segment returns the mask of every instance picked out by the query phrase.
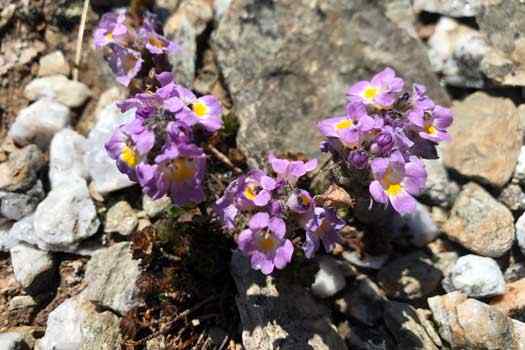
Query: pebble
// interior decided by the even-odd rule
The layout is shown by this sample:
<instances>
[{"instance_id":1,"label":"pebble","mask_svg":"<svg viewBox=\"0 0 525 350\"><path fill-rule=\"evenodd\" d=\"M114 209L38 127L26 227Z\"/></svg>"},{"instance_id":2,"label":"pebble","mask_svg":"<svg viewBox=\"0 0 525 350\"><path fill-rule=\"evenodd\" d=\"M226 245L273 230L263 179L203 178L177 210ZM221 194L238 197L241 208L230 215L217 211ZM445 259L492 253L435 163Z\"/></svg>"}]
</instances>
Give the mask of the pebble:
<instances>
[{"instance_id":1,"label":"pebble","mask_svg":"<svg viewBox=\"0 0 525 350\"><path fill-rule=\"evenodd\" d=\"M521 211L525 209L525 194L521 188L518 184L511 183L505 187L497 198L501 202L511 210L514 211Z\"/></svg>"},{"instance_id":2,"label":"pebble","mask_svg":"<svg viewBox=\"0 0 525 350\"><path fill-rule=\"evenodd\" d=\"M33 308L38 305L34 298L28 295L18 295L20 296L16 296L9 300L8 306L8 310L11 311L22 310L26 309Z\"/></svg>"},{"instance_id":3,"label":"pebble","mask_svg":"<svg viewBox=\"0 0 525 350\"><path fill-rule=\"evenodd\" d=\"M89 175L87 167L85 163L85 155L87 151L87 139L75 131L70 129L63 129L54 136L51 142L49 154L49 178L53 189L62 182L70 180L72 176L88 179Z\"/></svg>"},{"instance_id":4,"label":"pebble","mask_svg":"<svg viewBox=\"0 0 525 350\"><path fill-rule=\"evenodd\" d=\"M5 350L24 350L29 348L29 346L26 342L24 334L13 332L7 332L3 333L0 333L0 349Z\"/></svg>"},{"instance_id":5,"label":"pebble","mask_svg":"<svg viewBox=\"0 0 525 350\"><path fill-rule=\"evenodd\" d=\"M48 253L35 248L26 244L19 244L10 249L11 260L16 280L17 280L28 293L35 295L41 292L48 291L49 287L53 284L54 274L56 268L52 256Z\"/></svg>"},{"instance_id":6,"label":"pebble","mask_svg":"<svg viewBox=\"0 0 525 350\"><path fill-rule=\"evenodd\" d=\"M55 251L70 251L76 248L81 241L94 235L97 231L100 224L93 201L89 196L89 192L85 180L80 178L72 178L71 181L63 182L57 187L52 189L44 200L39 205L36 210L34 217L34 233L39 242L40 249Z\"/></svg>"},{"instance_id":7,"label":"pebble","mask_svg":"<svg viewBox=\"0 0 525 350\"><path fill-rule=\"evenodd\" d=\"M40 58L39 65L38 76L42 77L60 74L61 75L68 76L70 72L70 67L63 54L61 51L57 50L50 53Z\"/></svg>"},{"instance_id":8,"label":"pebble","mask_svg":"<svg viewBox=\"0 0 525 350\"><path fill-rule=\"evenodd\" d=\"M134 109L122 114L116 104L111 104L102 110L100 114L97 118L97 123L90 132L87 141L87 151L85 159L89 174L93 181L92 183L96 191L103 195L121 189L128 187L134 184L127 176L119 171L114 160L110 158L103 145L108 141L116 127L129 121L134 118Z\"/></svg>"},{"instance_id":9,"label":"pebble","mask_svg":"<svg viewBox=\"0 0 525 350\"><path fill-rule=\"evenodd\" d=\"M410 254L395 259L384 266L379 272L377 276L379 284L388 297L403 300L413 300L428 296L438 288L443 275L441 271L435 267L431 257L421 251L417 251Z\"/></svg>"},{"instance_id":10,"label":"pebble","mask_svg":"<svg viewBox=\"0 0 525 350\"><path fill-rule=\"evenodd\" d=\"M122 315L139 305L139 298L137 284L140 274L139 261L133 259L130 244L129 242L122 242L96 252L91 258L86 267L85 280L87 287L82 293L83 297L95 303Z\"/></svg>"},{"instance_id":11,"label":"pebble","mask_svg":"<svg viewBox=\"0 0 525 350\"><path fill-rule=\"evenodd\" d=\"M9 221L4 221L6 222L0 222L0 252L8 252L11 247L15 246L18 242L18 240L12 237L9 233L13 225L13 223Z\"/></svg>"},{"instance_id":12,"label":"pebble","mask_svg":"<svg viewBox=\"0 0 525 350\"><path fill-rule=\"evenodd\" d=\"M513 282L506 285L506 291L503 295L494 297L490 302L491 306L501 311L509 317L523 320L525 315L525 278L521 279Z\"/></svg>"},{"instance_id":13,"label":"pebble","mask_svg":"<svg viewBox=\"0 0 525 350\"><path fill-rule=\"evenodd\" d=\"M345 278L337 262L332 258L328 256L324 256L319 259L319 271L316 273L313 284L311 286L311 290L314 295L320 298L327 298L333 296L346 287L346 282Z\"/></svg>"},{"instance_id":14,"label":"pebble","mask_svg":"<svg viewBox=\"0 0 525 350\"><path fill-rule=\"evenodd\" d=\"M413 4L414 10L418 12L422 10L428 12L437 13L448 16L455 17L470 17L475 16L481 12L483 1L481 0L414 0Z\"/></svg>"},{"instance_id":15,"label":"pebble","mask_svg":"<svg viewBox=\"0 0 525 350\"><path fill-rule=\"evenodd\" d=\"M0 191L0 213L6 218L17 221L30 214L33 213L36 207L45 196L45 192L41 181L39 179L34 186L30 189L21 193L19 192L8 192Z\"/></svg>"},{"instance_id":16,"label":"pebble","mask_svg":"<svg viewBox=\"0 0 525 350\"><path fill-rule=\"evenodd\" d=\"M9 153L9 157L7 161L0 163L0 190L12 192L28 190L33 187L37 180L39 170L45 165L44 156L38 147L34 145L30 145L20 149L16 149Z\"/></svg>"},{"instance_id":17,"label":"pebble","mask_svg":"<svg viewBox=\"0 0 525 350\"><path fill-rule=\"evenodd\" d=\"M388 255L381 255L373 256L368 254L364 252L362 254L356 251L343 251L342 255L343 259L349 262L354 265L361 267L375 270L379 270L385 264L389 257Z\"/></svg>"},{"instance_id":18,"label":"pebble","mask_svg":"<svg viewBox=\"0 0 525 350\"><path fill-rule=\"evenodd\" d=\"M22 146L34 143L43 149L47 149L51 140L56 133L66 127L70 123L71 113L68 107L49 98L42 98L20 111L14 123L9 130L9 135L17 144Z\"/></svg>"},{"instance_id":19,"label":"pebble","mask_svg":"<svg viewBox=\"0 0 525 350\"><path fill-rule=\"evenodd\" d=\"M449 178L448 174L441 160L424 160L425 168L427 172L427 179L424 190L422 194L422 199L427 199L430 204L441 206L446 208L452 205L459 192L459 186Z\"/></svg>"},{"instance_id":20,"label":"pebble","mask_svg":"<svg viewBox=\"0 0 525 350\"><path fill-rule=\"evenodd\" d=\"M465 256L460 257L443 280L442 285L447 292L460 291L470 297L486 297L498 295L505 293L505 281L502 273L498 265L493 259L470 254Z\"/></svg>"},{"instance_id":21,"label":"pebble","mask_svg":"<svg viewBox=\"0 0 525 350\"><path fill-rule=\"evenodd\" d=\"M70 80L65 76L60 74L34 79L24 88L24 95L30 100L35 100L46 97L53 99L62 104L68 107L74 108L82 106L92 94L89 88L82 82Z\"/></svg>"},{"instance_id":22,"label":"pebble","mask_svg":"<svg viewBox=\"0 0 525 350\"><path fill-rule=\"evenodd\" d=\"M523 255L525 255L525 213L523 213L518 219L515 225L517 242L520 250Z\"/></svg>"},{"instance_id":23,"label":"pebble","mask_svg":"<svg viewBox=\"0 0 525 350\"><path fill-rule=\"evenodd\" d=\"M510 250L514 241L515 233L514 220L512 214L509 209L497 201L485 190L480 186L471 182L464 186L452 209L448 221L442 226L448 238L460 244L478 255L492 257L500 257Z\"/></svg>"},{"instance_id":24,"label":"pebble","mask_svg":"<svg viewBox=\"0 0 525 350\"><path fill-rule=\"evenodd\" d=\"M155 218L159 216L162 212L171 206L171 200L169 196L165 196L159 199L155 200L148 196L149 195L144 194L142 201L142 205L143 209L147 216L151 218Z\"/></svg>"},{"instance_id":25,"label":"pebble","mask_svg":"<svg viewBox=\"0 0 525 350\"><path fill-rule=\"evenodd\" d=\"M441 232L433 221L432 216L427 207L418 202L415 211L412 213L401 216L395 216L393 220L393 231L398 234L403 236L407 235L412 244L418 247L423 247L438 237Z\"/></svg>"},{"instance_id":26,"label":"pebble","mask_svg":"<svg viewBox=\"0 0 525 350\"><path fill-rule=\"evenodd\" d=\"M138 218L136 213L134 209L130 206L128 202L124 201L119 201L109 209L106 215L106 219L104 228L104 232L109 233L115 232L125 236L127 236L133 233L137 227L138 223Z\"/></svg>"},{"instance_id":27,"label":"pebble","mask_svg":"<svg viewBox=\"0 0 525 350\"><path fill-rule=\"evenodd\" d=\"M521 186L525 185L525 146L522 146L520 150L519 155L514 174L514 178L518 181ZM525 113L522 114L525 116ZM525 130L525 126L524 124L524 128Z\"/></svg>"}]
</instances>

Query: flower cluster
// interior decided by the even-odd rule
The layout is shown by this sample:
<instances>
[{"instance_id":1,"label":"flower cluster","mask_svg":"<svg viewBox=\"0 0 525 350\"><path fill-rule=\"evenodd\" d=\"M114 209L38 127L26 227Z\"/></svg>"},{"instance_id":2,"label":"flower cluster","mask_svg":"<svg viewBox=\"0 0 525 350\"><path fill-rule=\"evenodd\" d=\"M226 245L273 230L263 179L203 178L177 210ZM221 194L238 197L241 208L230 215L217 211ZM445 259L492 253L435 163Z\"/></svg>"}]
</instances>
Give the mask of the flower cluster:
<instances>
[{"instance_id":1,"label":"flower cluster","mask_svg":"<svg viewBox=\"0 0 525 350\"><path fill-rule=\"evenodd\" d=\"M105 146L111 158L115 160L119 170L132 180L140 184L144 192L154 199L169 195L175 205L182 206L192 203L197 204L204 200L203 184L206 170L206 156L199 143L204 141L201 135L208 136L222 127L222 108L217 98L211 95L198 97L190 90L176 83L171 72L156 73L154 68L155 77L147 91L140 92L118 104L122 112L133 109L135 114L134 120L117 128ZM99 47L108 46L111 51L108 60L117 76L119 82L126 85L135 77L145 59L162 59L167 52L177 51L177 46L155 31L156 22L152 14L146 14L142 19L142 25L137 29L126 11L118 11L104 15L95 33L95 44ZM142 57L142 53L150 55Z\"/></svg>"},{"instance_id":2,"label":"flower cluster","mask_svg":"<svg viewBox=\"0 0 525 350\"><path fill-rule=\"evenodd\" d=\"M369 186L370 194L375 201L386 204L390 203L395 210L401 214L409 213L415 210L416 202L413 196L419 194L424 188L427 176L422 159L437 158L436 147L438 143L450 139L447 130L453 120L451 111L434 103L426 94L425 86L415 84L410 92L403 92L404 82L391 68L387 68L373 77L371 81L361 81L350 87L347 92L346 115L332 117L319 122L318 126L322 134L327 138L321 145L321 149L332 154L334 158L351 168L370 171L372 176Z\"/></svg>"},{"instance_id":3,"label":"flower cluster","mask_svg":"<svg viewBox=\"0 0 525 350\"><path fill-rule=\"evenodd\" d=\"M133 78L140 72L145 60L144 54L147 54L153 61L161 59L163 55L170 53L174 53L181 50L176 44L159 34L158 29L158 22L153 14L147 13L143 16L141 25L137 27L134 22L130 14L125 10L118 10L104 14L99 24L94 33L94 43L96 48L101 48L106 47L109 49L108 60L110 66L116 76L116 80L124 86L128 86Z\"/></svg>"},{"instance_id":4,"label":"flower cluster","mask_svg":"<svg viewBox=\"0 0 525 350\"><path fill-rule=\"evenodd\" d=\"M326 251L331 251L339 239L339 232L345 223L338 218L334 210L317 205L316 201L308 191L297 187L297 183L300 178L317 167L317 160L312 160L305 162L297 160L293 161L278 158L270 153L268 160L277 177L271 177L261 170L252 170L236 179L227 187L223 196L217 201L214 210L223 223L226 229L233 231L237 229L241 230L237 242L240 250L249 257L253 268L261 271L265 274L270 274L275 268L282 269L291 261L294 247L290 239L296 228L304 230L305 234L303 249L306 257L311 259L322 243Z\"/></svg>"}]
</instances>

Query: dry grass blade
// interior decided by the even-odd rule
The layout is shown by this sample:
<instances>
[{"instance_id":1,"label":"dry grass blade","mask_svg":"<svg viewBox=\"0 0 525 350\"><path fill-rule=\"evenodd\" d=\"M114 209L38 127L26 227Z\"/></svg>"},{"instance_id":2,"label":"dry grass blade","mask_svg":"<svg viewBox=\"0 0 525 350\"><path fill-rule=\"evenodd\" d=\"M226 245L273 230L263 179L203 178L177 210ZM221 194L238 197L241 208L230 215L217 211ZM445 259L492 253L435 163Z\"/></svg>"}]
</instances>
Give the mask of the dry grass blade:
<instances>
[{"instance_id":1,"label":"dry grass blade","mask_svg":"<svg viewBox=\"0 0 525 350\"><path fill-rule=\"evenodd\" d=\"M78 79L78 73L79 75L78 67L79 67L82 55L82 46L86 23L88 10L89 10L89 0L84 0L83 8L82 13L80 25L77 39L77 43L76 47L75 58L73 73L73 78L76 82Z\"/></svg>"}]
</instances>

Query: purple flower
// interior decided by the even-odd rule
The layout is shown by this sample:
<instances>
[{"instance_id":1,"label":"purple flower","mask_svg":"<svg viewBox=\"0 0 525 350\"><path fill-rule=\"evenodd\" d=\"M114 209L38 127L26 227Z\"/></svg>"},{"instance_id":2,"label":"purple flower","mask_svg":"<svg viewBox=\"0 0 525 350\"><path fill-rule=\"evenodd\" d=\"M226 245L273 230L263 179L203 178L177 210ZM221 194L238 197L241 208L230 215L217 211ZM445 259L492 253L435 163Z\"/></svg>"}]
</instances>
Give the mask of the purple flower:
<instances>
[{"instance_id":1,"label":"purple flower","mask_svg":"<svg viewBox=\"0 0 525 350\"><path fill-rule=\"evenodd\" d=\"M319 248L321 241L326 252L331 252L334 248L336 243L340 240L339 231L343 228L345 223L340 219L337 216L333 210L327 209L320 207L316 207L305 226L306 238L303 248L306 258L311 258Z\"/></svg>"},{"instance_id":2,"label":"purple flower","mask_svg":"<svg viewBox=\"0 0 525 350\"><path fill-rule=\"evenodd\" d=\"M125 86L129 85L132 79L134 79L139 72L142 66L143 60L139 52L132 49L124 48L114 44L111 45L112 53L109 58L109 64L112 70L116 76L116 80L121 84Z\"/></svg>"},{"instance_id":3,"label":"purple flower","mask_svg":"<svg viewBox=\"0 0 525 350\"><path fill-rule=\"evenodd\" d=\"M409 162L406 162L400 152L395 152L388 158L376 158L371 162L371 166L374 178L369 187L370 192L375 201L382 203L391 203L393 208L400 214L406 214L414 211L416 206L416 201L412 196L420 193L423 188L426 181L426 172L423 164L416 156L411 156Z\"/></svg>"},{"instance_id":4,"label":"purple flower","mask_svg":"<svg viewBox=\"0 0 525 350\"><path fill-rule=\"evenodd\" d=\"M268 176L263 172L259 170L252 170L245 176L241 176L239 179L238 191L236 195L238 204L241 209L244 209L256 207L263 207L267 205L272 198L272 192L277 186L276 180Z\"/></svg>"},{"instance_id":5,"label":"purple flower","mask_svg":"<svg viewBox=\"0 0 525 350\"><path fill-rule=\"evenodd\" d=\"M140 37L145 44L145 48L151 53L155 55L167 54L170 53L172 54L180 51L180 47L176 44L165 37L157 33L148 26L143 26L139 32Z\"/></svg>"},{"instance_id":6,"label":"purple flower","mask_svg":"<svg viewBox=\"0 0 525 350\"><path fill-rule=\"evenodd\" d=\"M154 134L143 126L143 122L139 119L135 119L129 123L119 126L114 132L109 140L104 146L112 159L116 160L117 166L121 172L127 174L131 180L136 181L136 168L146 157L149 151L153 148L155 140Z\"/></svg>"},{"instance_id":7,"label":"purple flower","mask_svg":"<svg viewBox=\"0 0 525 350\"><path fill-rule=\"evenodd\" d=\"M294 248L290 240L285 238L286 228L285 222L280 217L272 217L267 213L262 212L254 215L249 222L249 228L242 231L237 240L239 248L245 255L249 257L252 267L267 275L273 272L274 268L282 269L291 261Z\"/></svg>"},{"instance_id":8,"label":"purple flower","mask_svg":"<svg viewBox=\"0 0 525 350\"><path fill-rule=\"evenodd\" d=\"M203 182L206 165L206 156L200 148L192 144L171 144L165 148L163 152L155 158L155 165L142 164L137 167L137 175L139 182L147 194L155 200L166 194L170 195L175 205L182 206L191 203L199 203L204 200Z\"/></svg>"},{"instance_id":9,"label":"purple flower","mask_svg":"<svg viewBox=\"0 0 525 350\"><path fill-rule=\"evenodd\" d=\"M317 159L313 159L306 162L300 161L292 161L285 159L276 158L271 152L268 156L269 163L270 163L274 172L278 175L278 179L286 181L291 184L295 184L299 178L303 176L308 172L312 171L316 168L318 163Z\"/></svg>"},{"instance_id":10,"label":"purple flower","mask_svg":"<svg viewBox=\"0 0 525 350\"><path fill-rule=\"evenodd\" d=\"M375 106L381 108L386 108L392 106L394 103L398 94L402 91L404 84L403 80L395 75L395 71L388 67L374 76L371 81L360 81L349 88L347 95L351 101L360 101L365 104Z\"/></svg>"},{"instance_id":11,"label":"purple flower","mask_svg":"<svg viewBox=\"0 0 525 350\"><path fill-rule=\"evenodd\" d=\"M130 37L131 35L128 28L126 12L124 11L117 11L104 14L94 33L94 44L96 48L104 47L110 44L117 44L124 47L128 42L132 40Z\"/></svg>"},{"instance_id":12,"label":"purple flower","mask_svg":"<svg viewBox=\"0 0 525 350\"><path fill-rule=\"evenodd\" d=\"M294 212L300 214L304 214L309 212L314 208L315 202L310 193L304 190L300 189L295 189L290 195L286 203L289 209Z\"/></svg>"},{"instance_id":13,"label":"purple flower","mask_svg":"<svg viewBox=\"0 0 525 350\"><path fill-rule=\"evenodd\" d=\"M232 231L235 227L235 220L240 211L239 210L236 205L236 197L239 192L239 179L236 179L229 184L225 190L223 196L218 199L213 207L213 209L216 214L222 222L225 228Z\"/></svg>"},{"instance_id":14,"label":"purple flower","mask_svg":"<svg viewBox=\"0 0 525 350\"><path fill-rule=\"evenodd\" d=\"M450 110L441 106L435 106L432 111L426 112L421 109L416 109L409 114L409 119L416 127L419 132L420 137L437 143L441 141L446 141L450 139L450 137L446 129L451 125L453 120L452 113Z\"/></svg>"},{"instance_id":15,"label":"purple flower","mask_svg":"<svg viewBox=\"0 0 525 350\"><path fill-rule=\"evenodd\" d=\"M357 169L364 169L368 166L368 162L369 158L367 153L365 151L361 150L357 150L350 153L348 159L351 165Z\"/></svg>"},{"instance_id":16,"label":"purple flower","mask_svg":"<svg viewBox=\"0 0 525 350\"><path fill-rule=\"evenodd\" d=\"M203 96L198 98L189 90L179 86L178 91L180 98L186 105L177 115L178 119L190 126L197 124L201 124L208 132L214 132L221 128L223 124L221 117L222 113L222 107L217 98L212 95Z\"/></svg>"}]
</instances>

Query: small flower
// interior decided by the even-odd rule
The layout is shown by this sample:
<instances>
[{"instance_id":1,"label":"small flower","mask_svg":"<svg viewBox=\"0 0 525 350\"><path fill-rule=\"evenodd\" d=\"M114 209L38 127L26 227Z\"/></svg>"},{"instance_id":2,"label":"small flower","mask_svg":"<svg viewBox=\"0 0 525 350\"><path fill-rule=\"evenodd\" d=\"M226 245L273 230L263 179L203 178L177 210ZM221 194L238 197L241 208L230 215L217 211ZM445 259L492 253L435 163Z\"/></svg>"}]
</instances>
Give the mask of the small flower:
<instances>
[{"instance_id":1,"label":"small flower","mask_svg":"<svg viewBox=\"0 0 525 350\"><path fill-rule=\"evenodd\" d=\"M307 173L315 169L318 163L317 159L313 159L305 162L301 161L292 161L285 159L276 158L271 152L268 156L269 163L271 164L273 171L278 175L278 179L286 181L291 184L295 184L299 178L303 176Z\"/></svg>"},{"instance_id":2,"label":"small flower","mask_svg":"<svg viewBox=\"0 0 525 350\"><path fill-rule=\"evenodd\" d=\"M365 104L375 106L381 108L386 108L392 106L394 103L398 94L402 91L404 84L403 80L395 75L394 69L386 68L384 70L374 76L371 81L361 81L350 87L347 94L351 101L360 101Z\"/></svg>"},{"instance_id":3,"label":"small flower","mask_svg":"<svg viewBox=\"0 0 525 350\"><path fill-rule=\"evenodd\" d=\"M357 150L350 153L349 154L348 160L352 166L356 168L357 169L365 169L368 165L369 156L368 155L365 151L361 150Z\"/></svg>"},{"instance_id":4,"label":"small flower","mask_svg":"<svg viewBox=\"0 0 525 350\"><path fill-rule=\"evenodd\" d=\"M104 47L110 44L117 44L121 46L126 46L127 42L131 41L129 27L127 23L126 11L119 11L117 12L110 12L103 15L102 18L94 32L94 44L96 48Z\"/></svg>"},{"instance_id":5,"label":"small flower","mask_svg":"<svg viewBox=\"0 0 525 350\"><path fill-rule=\"evenodd\" d=\"M239 210L236 205L236 196L239 191L238 187L239 185L239 181L240 180L236 179L229 184L225 190L223 196L218 199L213 207L214 212L222 222L225 228L232 231L235 227L235 220L240 211Z\"/></svg>"},{"instance_id":6,"label":"small flower","mask_svg":"<svg viewBox=\"0 0 525 350\"><path fill-rule=\"evenodd\" d=\"M319 248L321 241L326 252L331 252L334 248L336 243L340 240L339 233L344 226L344 221L338 218L336 214L333 210L320 207L316 207L305 226L306 238L303 248L306 257L309 258L313 257L315 253Z\"/></svg>"},{"instance_id":7,"label":"small flower","mask_svg":"<svg viewBox=\"0 0 525 350\"><path fill-rule=\"evenodd\" d=\"M290 195L286 203L289 209L294 212L300 214L304 214L310 212L313 208L315 204L314 200L309 192L301 189L295 189Z\"/></svg>"},{"instance_id":8,"label":"small flower","mask_svg":"<svg viewBox=\"0 0 525 350\"><path fill-rule=\"evenodd\" d=\"M377 202L384 203L390 202L392 206L398 213L403 214L409 213L415 210L416 202L412 196L420 193L423 188L426 181L426 172L423 164L416 156L411 156L409 162L406 162L400 152L395 152L388 158L376 158L370 163L375 180L370 184L369 189L372 196Z\"/></svg>"},{"instance_id":9,"label":"small flower","mask_svg":"<svg viewBox=\"0 0 525 350\"><path fill-rule=\"evenodd\" d=\"M277 186L276 180L268 176L263 172L259 170L252 170L245 176L241 176L239 179L239 184L237 198L240 207L243 209L255 207L264 207L269 203L272 197L272 192Z\"/></svg>"},{"instance_id":10,"label":"small flower","mask_svg":"<svg viewBox=\"0 0 525 350\"><path fill-rule=\"evenodd\" d=\"M155 158L155 165L142 164L137 167L137 175L139 182L147 194L154 199L160 198L166 194L170 195L175 205L182 206L191 203L199 203L204 200L203 183L204 175L206 164L206 157L201 149L195 145L191 144L171 144L165 148L163 152Z\"/></svg>"},{"instance_id":11,"label":"small flower","mask_svg":"<svg viewBox=\"0 0 525 350\"><path fill-rule=\"evenodd\" d=\"M242 231L237 240L239 248L243 253L249 257L252 267L267 275L273 272L274 268L283 269L291 260L294 248L290 240L285 238L286 230L285 222L280 217L272 217L267 213L261 212L254 215L249 222L249 228Z\"/></svg>"},{"instance_id":12,"label":"small flower","mask_svg":"<svg viewBox=\"0 0 525 350\"><path fill-rule=\"evenodd\" d=\"M450 139L450 137L446 130L452 123L453 119L451 111L449 109L439 106L435 106L431 112L425 112L420 109L414 111L409 114L409 119L416 127L419 132L420 137L437 143L441 141L446 141Z\"/></svg>"},{"instance_id":13,"label":"small flower","mask_svg":"<svg viewBox=\"0 0 525 350\"><path fill-rule=\"evenodd\" d=\"M143 160L154 145L155 137L153 133L144 127L143 123L140 119L136 119L131 122L116 128L109 141L104 145L111 158L117 161L117 166L121 172L127 174L130 179L136 181L136 175L135 171L138 164Z\"/></svg>"},{"instance_id":14,"label":"small flower","mask_svg":"<svg viewBox=\"0 0 525 350\"><path fill-rule=\"evenodd\" d=\"M178 119L190 126L197 124L201 124L208 132L214 132L221 128L223 124L221 117L222 113L222 108L220 103L217 98L212 95L208 95L197 98L190 90L180 87L178 88L179 95L181 99L186 105L177 115Z\"/></svg>"},{"instance_id":15,"label":"small flower","mask_svg":"<svg viewBox=\"0 0 525 350\"><path fill-rule=\"evenodd\" d=\"M140 29L139 34L141 38L145 44L145 48L151 53L155 55L167 54L171 54L176 53L180 51L180 47L176 44L165 37L157 33L148 26L145 26Z\"/></svg>"},{"instance_id":16,"label":"small flower","mask_svg":"<svg viewBox=\"0 0 525 350\"><path fill-rule=\"evenodd\" d=\"M125 86L129 85L132 79L134 79L139 72L142 66L143 60L139 52L132 49L123 48L117 45L111 45L112 53L109 57L109 64L112 70L116 76L116 80L121 84Z\"/></svg>"}]
</instances>

